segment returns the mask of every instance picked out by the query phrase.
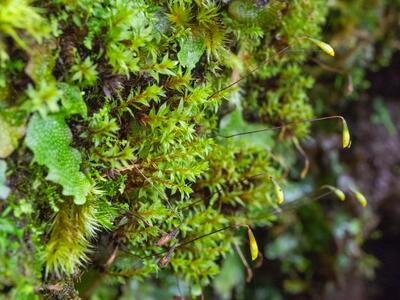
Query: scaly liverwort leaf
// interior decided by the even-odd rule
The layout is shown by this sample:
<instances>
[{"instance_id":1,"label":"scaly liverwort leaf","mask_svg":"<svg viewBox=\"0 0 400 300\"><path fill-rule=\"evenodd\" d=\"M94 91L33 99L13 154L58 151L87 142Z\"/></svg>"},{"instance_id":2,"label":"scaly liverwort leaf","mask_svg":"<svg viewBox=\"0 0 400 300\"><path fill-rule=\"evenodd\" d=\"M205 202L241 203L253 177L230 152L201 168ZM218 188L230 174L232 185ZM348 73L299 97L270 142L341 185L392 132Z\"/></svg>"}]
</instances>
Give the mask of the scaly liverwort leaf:
<instances>
[{"instance_id":1,"label":"scaly liverwort leaf","mask_svg":"<svg viewBox=\"0 0 400 300\"><path fill-rule=\"evenodd\" d=\"M8 196L10 191L9 187L6 186L6 170L7 166L5 161L4 160L0 160L0 199L6 199Z\"/></svg>"},{"instance_id":2,"label":"scaly liverwort leaf","mask_svg":"<svg viewBox=\"0 0 400 300\"><path fill-rule=\"evenodd\" d=\"M181 65L190 69L193 69L198 61L199 61L205 50L203 44L200 40L196 39L192 36L190 36L186 39L182 39L179 44L180 46L180 50L177 55L179 61Z\"/></svg>"},{"instance_id":3,"label":"scaly liverwort leaf","mask_svg":"<svg viewBox=\"0 0 400 300\"><path fill-rule=\"evenodd\" d=\"M87 108L80 91L78 87L65 83L59 83L58 88L62 90L63 94L62 93L61 100L62 104L65 109L67 115L79 114L80 115L85 118L87 117Z\"/></svg>"},{"instance_id":4,"label":"scaly liverwort leaf","mask_svg":"<svg viewBox=\"0 0 400 300\"><path fill-rule=\"evenodd\" d=\"M20 138L24 135L25 131L25 126L23 125L17 127L10 124L7 121L1 114L0 116L0 158L5 158L9 156L15 149L18 145L19 138Z\"/></svg>"},{"instance_id":5,"label":"scaly liverwort leaf","mask_svg":"<svg viewBox=\"0 0 400 300\"><path fill-rule=\"evenodd\" d=\"M48 167L49 171L47 179L63 186L63 194L67 196L73 196L75 204L84 204L91 186L90 182L80 170L81 156L77 150L70 147L71 137L71 133L61 114L49 115L43 118L36 114L31 118L28 126L26 139L26 143L33 152L35 161L42 165Z\"/></svg>"}]
</instances>

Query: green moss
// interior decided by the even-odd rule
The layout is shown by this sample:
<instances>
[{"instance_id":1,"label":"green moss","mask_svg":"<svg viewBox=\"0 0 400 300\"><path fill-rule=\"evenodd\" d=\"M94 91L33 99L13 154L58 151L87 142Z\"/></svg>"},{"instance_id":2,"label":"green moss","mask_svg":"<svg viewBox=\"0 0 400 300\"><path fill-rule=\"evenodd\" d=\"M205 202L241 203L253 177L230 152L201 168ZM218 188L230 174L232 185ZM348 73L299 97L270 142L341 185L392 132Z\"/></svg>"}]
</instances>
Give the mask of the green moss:
<instances>
[{"instance_id":1,"label":"green moss","mask_svg":"<svg viewBox=\"0 0 400 300\"><path fill-rule=\"evenodd\" d=\"M278 202L274 189L274 182L284 187L293 159L280 157L293 152L291 138L307 138L309 126L306 120L313 118L313 109L308 94L314 83L313 76L305 74L305 63L314 50L304 36L318 38L327 12L326 1L257 1L257 9L251 6L252 1L199 1L181 0L159 1L144 0L136 1L71 1L53 0L45 4L37 1L0 1L0 108L19 122L0 120L0 157L7 157L10 167L7 174L16 184L10 185L10 199L5 202L4 222L12 228L10 236L1 236L0 241L22 239L25 230L11 224L16 220L27 224L37 252L15 246L16 257L7 258L5 247L0 248L3 262L18 265L22 264L22 254L27 252L33 263L27 267L35 276L29 278L26 294L37 295L41 284L45 295L51 297L58 292L49 289L55 281L68 288L77 277L88 275L121 283L132 278L139 280L152 278L162 271L157 264L160 254L175 243L184 243L176 248L168 266L190 286L206 286L219 271L221 259L231 251L233 242L241 240L242 235L234 230L226 230L191 243L184 242L229 225L268 225L274 220ZM295 122L279 138L277 132L226 139L223 135ZM8 286L12 296L20 290L18 280L26 270L17 266L13 275L8 266L0 283ZM180 233L169 246L156 247L159 237L179 226ZM32 208L28 217L14 214L28 200ZM26 120L28 127L25 140L21 142L23 124ZM287 46L293 51L278 55ZM225 88L240 78L236 85ZM66 288L59 291L62 296Z\"/></svg>"}]
</instances>

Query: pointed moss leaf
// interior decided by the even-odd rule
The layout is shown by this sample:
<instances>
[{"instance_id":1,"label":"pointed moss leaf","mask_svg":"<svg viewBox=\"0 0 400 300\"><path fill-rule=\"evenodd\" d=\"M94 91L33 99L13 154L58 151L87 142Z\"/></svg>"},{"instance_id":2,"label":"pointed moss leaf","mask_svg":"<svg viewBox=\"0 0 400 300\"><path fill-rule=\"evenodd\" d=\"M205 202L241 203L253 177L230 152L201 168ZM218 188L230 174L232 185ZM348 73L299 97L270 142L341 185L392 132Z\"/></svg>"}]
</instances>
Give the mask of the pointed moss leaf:
<instances>
[{"instance_id":1,"label":"pointed moss leaf","mask_svg":"<svg viewBox=\"0 0 400 300\"><path fill-rule=\"evenodd\" d=\"M273 179L272 180L274 187L274 191L278 201L278 204L282 204L284 201L284 194L282 189L277 182Z\"/></svg>"},{"instance_id":2,"label":"pointed moss leaf","mask_svg":"<svg viewBox=\"0 0 400 300\"><path fill-rule=\"evenodd\" d=\"M313 38L307 38L315 44L322 50L326 53L331 56L335 56L335 52L332 46L326 43Z\"/></svg>"},{"instance_id":3,"label":"pointed moss leaf","mask_svg":"<svg viewBox=\"0 0 400 300\"><path fill-rule=\"evenodd\" d=\"M351 140L350 133L348 128L347 123L343 117L342 120L342 127L343 125L342 132L342 144L343 148L349 148L351 145Z\"/></svg>"},{"instance_id":4,"label":"pointed moss leaf","mask_svg":"<svg viewBox=\"0 0 400 300\"><path fill-rule=\"evenodd\" d=\"M250 245L250 249L251 257L253 261L256 259L257 259L259 252L257 243L254 235L249 226L247 231Z\"/></svg>"},{"instance_id":5,"label":"pointed moss leaf","mask_svg":"<svg viewBox=\"0 0 400 300\"><path fill-rule=\"evenodd\" d=\"M355 189L352 189L352 191L355 197L360 204L364 207L366 207L367 203L367 200L365 196L359 191Z\"/></svg>"},{"instance_id":6,"label":"pointed moss leaf","mask_svg":"<svg viewBox=\"0 0 400 300\"><path fill-rule=\"evenodd\" d=\"M204 50L203 43L199 39L192 36L189 36L189 37L180 41L180 50L177 55L179 61L181 65L190 69L193 69L198 61L199 61L204 52Z\"/></svg>"},{"instance_id":7,"label":"pointed moss leaf","mask_svg":"<svg viewBox=\"0 0 400 300\"><path fill-rule=\"evenodd\" d=\"M0 115L0 158L5 158L9 156L16 148L18 146L18 142L25 132L25 126L20 126L16 127L10 124Z\"/></svg>"},{"instance_id":8,"label":"pointed moss leaf","mask_svg":"<svg viewBox=\"0 0 400 300\"><path fill-rule=\"evenodd\" d=\"M31 119L28 126L26 139L26 143L33 152L35 161L42 165L45 165L49 170L47 179L59 184L63 187L63 194L67 196L73 196L75 204L84 204L91 185L89 181L80 170L81 156L77 150L70 147L71 137L71 133L61 114L53 115L49 115L43 118L36 114Z\"/></svg>"},{"instance_id":9,"label":"pointed moss leaf","mask_svg":"<svg viewBox=\"0 0 400 300\"><path fill-rule=\"evenodd\" d=\"M82 96L81 92L78 87L65 83L58 83L58 88L63 91L62 92L61 101L67 115L79 114L80 115L85 118L87 117L87 108Z\"/></svg>"},{"instance_id":10,"label":"pointed moss leaf","mask_svg":"<svg viewBox=\"0 0 400 300\"><path fill-rule=\"evenodd\" d=\"M346 197L345 196L344 192L337 188L329 185L325 185L320 188L325 188L330 190L334 192L337 197L342 201L344 201Z\"/></svg>"},{"instance_id":11,"label":"pointed moss leaf","mask_svg":"<svg viewBox=\"0 0 400 300\"><path fill-rule=\"evenodd\" d=\"M6 185L6 170L7 166L5 161L1 160L0 161L0 199L6 199L8 196L10 192L9 186L8 188Z\"/></svg>"}]
</instances>

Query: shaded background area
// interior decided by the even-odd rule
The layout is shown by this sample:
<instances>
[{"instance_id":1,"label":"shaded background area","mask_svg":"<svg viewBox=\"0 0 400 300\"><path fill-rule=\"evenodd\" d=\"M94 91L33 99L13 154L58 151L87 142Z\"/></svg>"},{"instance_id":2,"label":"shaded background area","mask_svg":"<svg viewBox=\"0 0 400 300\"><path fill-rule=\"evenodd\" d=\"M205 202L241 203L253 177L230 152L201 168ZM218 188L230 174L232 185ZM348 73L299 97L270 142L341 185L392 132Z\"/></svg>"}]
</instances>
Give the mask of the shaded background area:
<instances>
[{"instance_id":1,"label":"shaded background area","mask_svg":"<svg viewBox=\"0 0 400 300\"><path fill-rule=\"evenodd\" d=\"M364 186L372 196L375 212L379 219L378 230L381 236L375 240L368 240L365 246L366 251L376 256L381 265L377 268L375 280L369 284L370 299L400 299L400 287L398 283L400 279L400 229L400 139L399 131L400 127L400 54L397 53L388 67L376 72L369 74L368 78L372 83L369 93L370 97L377 99L375 103L384 103L387 107L390 118L380 118L381 124L361 123L361 138L368 145L358 153L362 160L355 170ZM371 125L376 125L373 131Z\"/></svg>"}]
</instances>

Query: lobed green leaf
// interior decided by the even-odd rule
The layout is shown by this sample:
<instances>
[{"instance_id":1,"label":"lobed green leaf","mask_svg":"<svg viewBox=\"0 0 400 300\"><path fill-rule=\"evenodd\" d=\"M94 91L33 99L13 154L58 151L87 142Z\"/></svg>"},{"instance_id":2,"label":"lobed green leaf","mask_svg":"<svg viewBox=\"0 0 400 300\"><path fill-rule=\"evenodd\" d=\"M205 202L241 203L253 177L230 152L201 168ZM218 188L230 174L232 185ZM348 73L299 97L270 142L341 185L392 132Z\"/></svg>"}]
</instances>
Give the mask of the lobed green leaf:
<instances>
[{"instance_id":1,"label":"lobed green leaf","mask_svg":"<svg viewBox=\"0 0 400 300\"><path fill-rule=\"evenodd\" d=\"M49 115L43 118L36 114L31 119L28 125L26 140L26 144L34 152L34 160L38 163L46 166L49 170L48 174L46 178L49 180L59 184L63 187L63 195L74 197L74 202L79 205L84 204L91 187L89 179L80 171L81 155L77 150L70 147L72 136L70 131L61 114Z\"/></svg>"}]
</instances>

